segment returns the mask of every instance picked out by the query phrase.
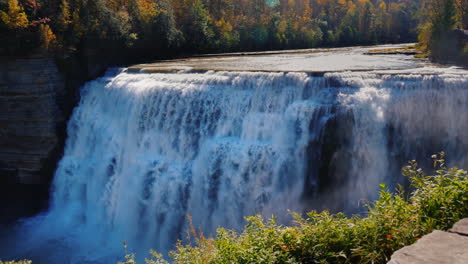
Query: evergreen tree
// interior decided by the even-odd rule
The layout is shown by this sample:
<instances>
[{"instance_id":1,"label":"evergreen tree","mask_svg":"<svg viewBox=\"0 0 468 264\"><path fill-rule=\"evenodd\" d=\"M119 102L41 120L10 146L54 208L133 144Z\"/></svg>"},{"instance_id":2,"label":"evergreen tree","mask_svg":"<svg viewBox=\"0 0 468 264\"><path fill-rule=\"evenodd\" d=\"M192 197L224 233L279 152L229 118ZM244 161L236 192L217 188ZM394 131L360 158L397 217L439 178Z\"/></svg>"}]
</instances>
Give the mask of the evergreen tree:
<instances>
[{"instance_id":1,"label":"evergreen tree","mask_svg":"<svg viewBox=\"0 0 468 264\"><path fill-rule=\"evenodd\" d=\"M445 49L449 47L445 45L450 33L456 26L456 21L455 17L456 13L454 2L454 0L445 0L443 1L436 1L432 3L431 23L430 34L430 41L428 47L433 57L439 58L443 56L449 51Z\"/></svg>"}]
</instances>

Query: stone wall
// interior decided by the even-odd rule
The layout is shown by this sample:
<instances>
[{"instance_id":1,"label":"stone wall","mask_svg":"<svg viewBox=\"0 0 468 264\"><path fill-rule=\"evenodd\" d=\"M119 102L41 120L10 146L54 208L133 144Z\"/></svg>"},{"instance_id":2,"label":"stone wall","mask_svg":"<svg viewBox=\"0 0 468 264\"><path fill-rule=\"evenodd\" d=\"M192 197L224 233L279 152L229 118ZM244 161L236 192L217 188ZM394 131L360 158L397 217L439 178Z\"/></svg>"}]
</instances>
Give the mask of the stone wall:
<instances>
[{"instance_id":1,"label":"stone wall","mask_svg":"<svg viewBox=\"0 0 468 264\"><path fill-rule=\"evenodd\" d=\"M18 215L27 215L28 211L40 208L42 203L46 203L49 186L56 164L63 150L63 144L65 129L64 97L66 91L64 82L53 59L41 56L33 56L28 58L0 58L0 222L6 218L14 218Z\"/></svg>"}]
</instances>

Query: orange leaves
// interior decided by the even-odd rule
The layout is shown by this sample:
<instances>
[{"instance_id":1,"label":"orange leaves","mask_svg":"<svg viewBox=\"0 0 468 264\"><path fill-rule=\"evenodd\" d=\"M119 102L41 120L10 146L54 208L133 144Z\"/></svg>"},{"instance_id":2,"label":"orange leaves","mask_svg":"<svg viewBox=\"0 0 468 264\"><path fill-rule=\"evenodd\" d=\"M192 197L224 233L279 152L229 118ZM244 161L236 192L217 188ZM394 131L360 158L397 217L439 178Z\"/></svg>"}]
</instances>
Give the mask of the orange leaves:
<instances>
[{"instance_id":1,"label":"orange leaves","mask_svg":"<svg viewBox=\"0 0 468 264\"><path fill-rule=\"evenodd\" d=\"M339 4L344 6L345 4L346 6L347 2L346 0L339 0L338 2Z\"/></svg>"},{"instance_id":2,"label":"orange leaves","mask_svg":"<svg viewBox=\"0 0 468 264\"><path fill-rule=\"evenodd\" d=\"M317 0L317 3L322 6L328 5L331 4L332 1L328 0Z\"/></svg>"},{"instance_id":3,"label":"orange leaves","mask_svg":"<svg viewBox=\"0 0 468 264\"><path fill-rule=\"evenodd\" d=\"M234 29L233 28L232 25L228 22L226 22L224 18L219 19L221 20L215 21L215 23L217 27L221 33L230 32Z\"/></svg>"},{"instance_id":4,"label":"orange leaves","mask_svg":"<svg viewBox=\"0 0 468 264\"><path fill-rule=\"evenodd\" d=\"M281 246L280 248L283 250L288 251L292 251L296 250L296 247L290 246Z\"/></svg>"},{"instance_id":5,"label":"orange leaves","mask_svg":"<svg viewBox=\"0 0 468 264\"><path fill-rule=\"evenodd\" d=\"M137 0L139 15L140 20L144 23L147 24L151 23L153 20L160 12L154 0Z\"/></svg>"}]
</instances>

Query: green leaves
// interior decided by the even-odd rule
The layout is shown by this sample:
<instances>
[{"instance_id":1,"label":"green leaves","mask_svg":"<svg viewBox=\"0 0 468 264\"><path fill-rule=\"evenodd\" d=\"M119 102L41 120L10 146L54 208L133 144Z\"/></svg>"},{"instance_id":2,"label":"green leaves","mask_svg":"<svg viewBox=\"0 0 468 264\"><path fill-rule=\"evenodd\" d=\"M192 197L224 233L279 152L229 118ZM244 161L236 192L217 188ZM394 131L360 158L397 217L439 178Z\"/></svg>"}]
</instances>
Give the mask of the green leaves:
<instances>
[{"instance_id":1,"label":"green leaves","mask_svg":"<svg viewBox=\"0 0 468 264\"><path fill-rule=\"evenodd\" d=\"M33 262L29 260L21 260L17 262L15 261L6 261L4 262L0 260L0 264L30 264Z\"/></svg>"},{"instance_id":2,"label":"green leaves","mask_svg":"<svg viewBox=\"0 0 468 264\"><path fill-rule=\"evenodd\" d=\"M261 215L246 217L247 224L241 232L219 228L216 238L205 238L201 232L197 234L191 226L191 233L195 238L195 245L184 245L179 241L175 251L171 252L172 263L213 263L220 264L243 263L386 263L394 251L413 243L419 238L435 229L446 230L462 217L468 217L468 172L457 168L445 168L445 153L432 156L436 165L435 175L427 176L414 160L402 169L403 175L408 177L414 189L408 196L401 186L393 193L389 192L385 184L381 184L379 199L366 205L367 211L366 216L359 215L348 217L344 213L332 214L326 211L322 212L311 211L304 216L297 213L290 212L294 220L292 226L284 226L277 223L275 217L265 220ZM161 255L153 252L159 262L146 262L150 264L165 263Z\"/></svg>"}]
</instances>

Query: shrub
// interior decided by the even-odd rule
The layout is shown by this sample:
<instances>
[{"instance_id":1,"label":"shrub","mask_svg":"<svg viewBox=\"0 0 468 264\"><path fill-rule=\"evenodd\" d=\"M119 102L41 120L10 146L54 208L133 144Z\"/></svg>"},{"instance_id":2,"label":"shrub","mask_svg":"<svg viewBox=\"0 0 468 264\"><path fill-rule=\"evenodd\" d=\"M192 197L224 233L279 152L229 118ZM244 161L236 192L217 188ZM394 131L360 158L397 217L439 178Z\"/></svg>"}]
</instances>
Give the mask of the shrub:
<instances>
[{"instance_id":1,"label":"shrub","mask_svg":"<svg viewBox=\"0 0 468 264\"><path fill-rule=\"evenodd\" d=\"M17 262L13 261L9 261L3 262L0 260L0 264L31 264L32 262L28 260L22 260Z\"/></svg>"},{"instance_id":2,"label":"shrub","mask_svg":"<svg viewBox=\"0 0 468 264\"><path fill-rule=\"evenodd\" d=\"M389 192L382 184L379 198L376 202L367 204L367 215L348 217L342 213L332 214L326 211L321 213L313 211L304 216L292 212L295 220L292 226L285 226L277 223L274 218L267 221L260 215L245 218L249 222L240 233L235 231L222 228L218 229L216 238L205 238L201 232L197 234L192 226L190 230L194 239L193 243L185 245L179 242L176 248L170 255L173 263L372 263L386 263L393 252L416 241L422 236L436 229L445 230L451 227L455 222L468 215L468 176L466 171L456 168L445 168L444 152L434 156L435 175L428 176L420 169L415 161L411 161L403 170L403 175L408 176L413 190L408 196L401 187L394 193ZM168 263L153 251L154 260L147 260L147 263ZM133 256L127 256L127 264L135 263Z\"/></svg>"}]
</instances>

